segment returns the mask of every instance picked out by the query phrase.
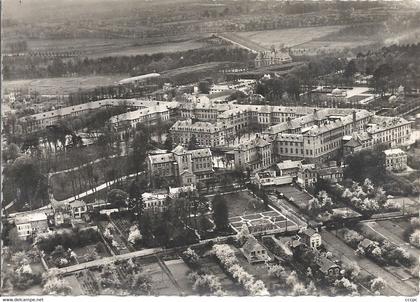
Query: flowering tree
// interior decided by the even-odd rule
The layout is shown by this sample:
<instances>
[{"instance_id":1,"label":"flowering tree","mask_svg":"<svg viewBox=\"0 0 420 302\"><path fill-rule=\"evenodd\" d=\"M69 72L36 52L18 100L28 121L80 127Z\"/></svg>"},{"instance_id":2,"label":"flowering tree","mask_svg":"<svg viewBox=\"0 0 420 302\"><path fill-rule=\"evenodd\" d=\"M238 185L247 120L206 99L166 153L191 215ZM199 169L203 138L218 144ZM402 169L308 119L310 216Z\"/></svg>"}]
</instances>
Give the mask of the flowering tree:
<instances>
[{"instance_id":1,"label":"flowering tree","mask_svg":"<svg viewBox=\"0 0 420 302\"><path fill-rule=\"evenodd\" d=\"M234 252L229 245L225 244L215 244L212 249L211 252L220 262L224 269L228 271L249 294L254 295L266 295L269 293L265 287L263 282L259 280L255 281L253 276L244 270L239 264Z\"/></svg>"},{"instance_id":2,"label":"flowering tree","mask_svg":"<svg viewBox=\"0 0 420 302\"><path fill-rule=\"evenodd\" d=\"M420 229L416 230L410 235L409 240L412 245L417 247L420 248Z\"/></svg>"},{"instance_id":3,"label":"flowering tree","mask_svg":"<svg viewBox=\"0 0 420 302\"><path fill-rule=\"evenodd\" d=\"M242 224L242 226L238 233L237 232L236 238L240 243L242 245L246 242L250 235L250 232L246 224Z\"/></svg>"},{"instance_id":4,"label":"flowering tree","mask_svg":"<svg viewBox=\"0 0 420 302\"><path fill-rule=\"evenodd\" d=\"M137 243L143 238L137 225L134 225L130 227L129 231L128 242L132 243L130 244L135 244Z\"/></svg>"},{"instance_id":5,"label":"flowering tree","mask_svg":"<svg viewBox=\"0 0 420 302\"><path fill-rule=\"evenodd\" d=\"M376 292L380 293L385 289L385 285L386 285L383 279L379 277L374 279L373 279L370 284L370 287L372 291L376 293Z\"/></svg>"},{"instance_id":6,"label":"flowering tree","mask_svg":"<svg viewBox=\"0 0 420 302\"><path fill-rule=\"evenodd\" d=\"M350 263L345 265L344 269L345 271L345 275L349 280L353 280L359 276L361 270L359 266L356 262L352 262Z\"/></svg>"},{"instance_id":7,"label":"flowering tree","mask_svg":"<svg viewBox=\"0 0 420 302\"><path fill-rule=\"evenodd\" d=\"M219 279L215 276L211 274L197 274L195 271L188 276L189 278L193 283L193 290L198 292L200 295L211 294L223 295L224 293Z\"/></svg>"},{"instance_id":8,"label":"flowering tree","mask_svg":"<svg viewBox=\"0 0 420 302\"><path fill-rule=\"evenodd\" d=\"M197 265L199 261L199 257L197 253L193 250L190 248L186 248L188 249L184 251L182 255L183 255L184 260L189 264L193 266L195 266Z\"/></svg>"},{"instance_id":9,"label":"flowering tree","mask_svg":"<svg viewBox=\"0 0 420 302\"><path fill-rule=\"evenodd\" d=\"M341 294L346 294L357 295L358 293L357 286L349 280L348 279L343 277L343 278L340 279L335 281L334 284L334 289L336 293Z\"/></svg>"},{"instance_id":10,"label":"flowering tree","mask_svg":"<svg viewBox=\"0 0 420 302\"><path fill-rule=\"evenodd\" d=\"M52 274L48 275L43 287L43 294L50 295L69 295L71 292L71 287L64 282L64 280L59 277L55 274Z\"/></svg>"},{"instance_id":11,"label":"flowering tree","mask_svg":"<svg viewBox=\"0 0 420 302\"><path fill-rule=\"evenodd\" d=\"M277 265L273 265L269 266L268 271L269 275L273 277L280 278L282 277L282 275L285 271L284 267L278 264Z\"/></svg>"},{"instance_id":12,"label":"flowering tree","mask_svg":"<svg viewBox=\"0 0 420 302\"><path fill-rule=\"evenodd\" d=\"M291 289L295 286L294 285L298 283L298 280L296 271L292 271L288 277L287 276L286 282L286 286Z\"/></svg>"}]
</instances>

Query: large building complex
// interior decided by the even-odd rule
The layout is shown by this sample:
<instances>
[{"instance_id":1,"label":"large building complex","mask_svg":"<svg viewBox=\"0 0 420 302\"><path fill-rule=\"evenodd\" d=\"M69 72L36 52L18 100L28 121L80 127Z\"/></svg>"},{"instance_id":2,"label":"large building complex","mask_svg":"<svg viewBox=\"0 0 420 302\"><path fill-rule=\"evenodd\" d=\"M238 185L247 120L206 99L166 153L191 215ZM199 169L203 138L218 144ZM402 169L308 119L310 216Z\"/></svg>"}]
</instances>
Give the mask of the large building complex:
<instances>
[{"instance_id":1,"label":"large building complex","mask_svg":"<svg viewBox=\"0 0 420 302\"><path fill-rule=\"evenodd\" d=\"M213 177L212 153L208 148L204 149L188 150L179 145L170 152L168 153L149 155L146 160L148 169L149 181L154 185L163 181L171 185L182 186L186 186L197 183L201 181L209 179Z\"/></svg>"}]
</instances>

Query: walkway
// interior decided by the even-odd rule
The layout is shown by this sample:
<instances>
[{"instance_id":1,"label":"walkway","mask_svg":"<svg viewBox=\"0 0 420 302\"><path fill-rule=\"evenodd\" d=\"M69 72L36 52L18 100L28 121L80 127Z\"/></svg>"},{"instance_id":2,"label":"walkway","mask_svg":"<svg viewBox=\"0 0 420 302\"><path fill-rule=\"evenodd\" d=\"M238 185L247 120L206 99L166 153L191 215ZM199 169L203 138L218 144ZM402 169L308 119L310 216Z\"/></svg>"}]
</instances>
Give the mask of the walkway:
<instances>
[{"instance_id":1,"label":"walkway","mask_svg":"<svg viewBox=\"0 0 420 302\"><path fill-rule=\"evenodd\" d=\"M96 163L98 163L102 161L108 159L110 159L121 156L117 154L107 157L103 157L83 164L82 165L67 169L53 172L48 173L48 177L50 177L54 175L76 171L80 169Z\"/></svg>"},{"instance_id":2,"label":"walkway","mask_svg":"<svg viewBox=\"0 0 420 302\"><path fill-rule=\"evenodd\" d=\"M110 264L115 262L119 260L127 260L133 258L148 256L156 254L165 250L162 248L152 248L134 252L108 257L95 260L62 268L57 269L57 274L67 274L82 270L89 268Z\"/></svg>"},{"instance_id":3,"label":"walkway","mask_svg":"<svg viewBox=\"0 0 420 302\"><path fill-rule=\"evenodd\" d=\"M141 175L145 173L145 171L140 171L142 172L139 172L120 177L111 181L109 181L94 188L76 195L71 197L64 200L58 201L54 199L52 192L49 192L50 200L51 204L55 207L56 206L58 207L65 204L69 203L78 199L83 198L96 192L111 186L116 183L121 181Z\"/></svg>"}]
</instances>

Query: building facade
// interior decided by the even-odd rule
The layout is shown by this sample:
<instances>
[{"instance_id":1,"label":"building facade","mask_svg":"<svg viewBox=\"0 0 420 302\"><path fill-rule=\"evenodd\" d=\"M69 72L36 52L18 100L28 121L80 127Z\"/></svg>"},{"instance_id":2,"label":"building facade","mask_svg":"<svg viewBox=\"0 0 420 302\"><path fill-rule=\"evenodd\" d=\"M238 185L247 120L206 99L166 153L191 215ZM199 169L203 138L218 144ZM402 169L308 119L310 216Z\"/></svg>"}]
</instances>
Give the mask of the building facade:
<instances>
[{"instance_id":1,"label":"building facade","mask_svg":"<svg viewBox=\"0 0 420 302\"><path fill-rule=\"evenodd\" d=\"M398 149L389 149L384 151L385 157L385 166L387 170L395 172L399 172L403 171L407 169L407 154L403 150L396 148Z\"/></svg>"},{"instance_id":2,"label":"building facade","mask_svg":"<svg viewBox=\"0 0 420 302\"><path fill-rule=\"evenodd\" d=\"M151 155L150 153L146 159L149 179L153 186L167 185L186 186L199 183L197 182L207 180L213 177L213 172L212 155L210 149L187 150L180 145L168 153Z\"/></svg>"}]
</instances>

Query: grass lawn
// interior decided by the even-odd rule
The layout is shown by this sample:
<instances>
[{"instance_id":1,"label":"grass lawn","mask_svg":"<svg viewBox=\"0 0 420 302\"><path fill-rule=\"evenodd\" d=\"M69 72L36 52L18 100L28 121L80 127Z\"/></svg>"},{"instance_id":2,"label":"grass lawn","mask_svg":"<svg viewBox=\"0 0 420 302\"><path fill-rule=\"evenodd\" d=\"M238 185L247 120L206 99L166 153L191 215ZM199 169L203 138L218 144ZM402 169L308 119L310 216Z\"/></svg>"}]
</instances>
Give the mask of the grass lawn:
<instances>
[{"instance_id":1,"label":"grass lawn","mask_svg":"<svg viewBox=\"0 0 420 302\"><path fill-rule=\"evenodd\" d=\"M264 211L264 207L263 203L251 195L249 191L243 191L239 192L235 192L222 195L227 202L229 217L234 217L242 215L252 214L259 213ZM213 200L213 196L208 199Z\"/></svg>"},{"instance_id":2,"label":"grass lawn","mask_svg":"<svg viewBox=\"0 0 420 302\"><path fill-rule=\"evenodd\" d=\"M50 178L50 183L55 200L62 200L89 190L91 187L88 180L89 167L84 167L78 170L65 173L61 173L54 175ZM98 186L105 183L107 175L113 169L115 172L114 178L126 175L126 171L127 157L118 157L104 160L97 163L93 164L93 180L96 181L94 187Z\"/></svg>"},{"instance_id":3,"label":"grass lawn","mask_svg":"<svg viewBox=\"0 0 420 302\"><path fill-rule=\"evenodd\" d=\"M153 262L155 263L150 263L142 266L145 272L149 274L152 280L152 290L155 295L180 295L178 290L171 281L167 275L162 269L157 262Z\"/></svg>"},{"instance_id":4,"label":"grass lawn","mask_svg":"<svg viewBox=\"0 0 420 302\"><path fill-rule=\"evenodd\" d=\"M186 265L182 259L177 259L173 260L165 261L165 264L168 268L174 277L178 284L186 295L190 295L194 294L193 290L192 289L192 282L188 279L188 275L191 271L189 267Z\"/></svg>"},{"instance_id":5,"label":"grass lawn","mask_svg":"<svg viewBox=\"0 0 420 302\"><path fill-rule=\"evenodd\" d=\"M102 147L94 144L84 147L81 149L76 148L67 150L66 153L57 153L57 156L52 158L52 165L53 171L60 171L70 169L95 160L102 158ZM114 150L111 155L117 154L117 150Z\"/></svg>"},{"instance_id":6,"label":"grass lawn","mask_svg":"<svg viewBox=\"0 0 420 302\"><path fill-rule=\"evenodd\" d=\"M101 86L113 85L120 80L127 77L129 75L114 75L110 76L95 76L73 77L45 78L39 79L17 80L3 82L6 90L21 89L28 89L32 91L36 91L42 95L63 94L67 94L76 92L80 89L90 89Z\"/></svg>"},{"instance_id":7,"label":"grass lawn","mask_svg":"<svg viewBox=\"0 0 420 302\"><path fill-rule=\"evenodd\" d=\"M77 278L75 275L71 275L63 278L66 284L67 283L71 288L71 295L81 295L85 294L82 289L82 287Z\"/></svg>"}]
</instances>

